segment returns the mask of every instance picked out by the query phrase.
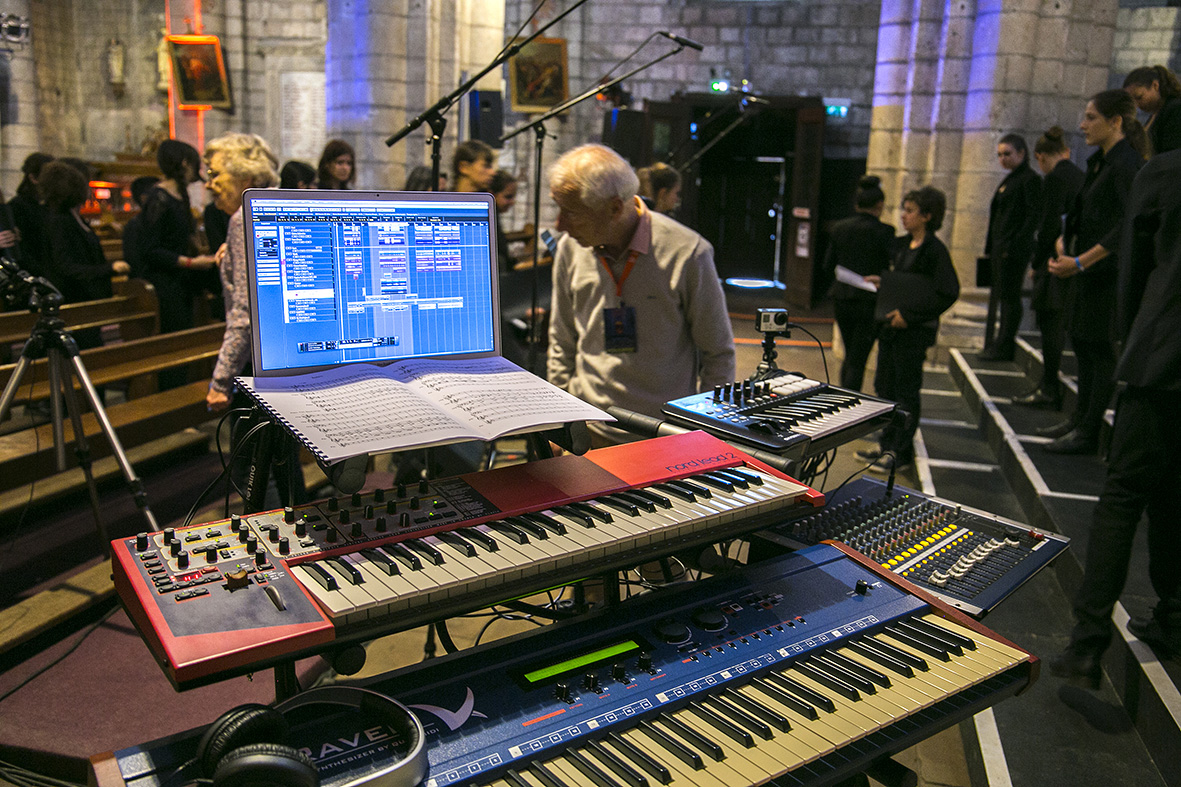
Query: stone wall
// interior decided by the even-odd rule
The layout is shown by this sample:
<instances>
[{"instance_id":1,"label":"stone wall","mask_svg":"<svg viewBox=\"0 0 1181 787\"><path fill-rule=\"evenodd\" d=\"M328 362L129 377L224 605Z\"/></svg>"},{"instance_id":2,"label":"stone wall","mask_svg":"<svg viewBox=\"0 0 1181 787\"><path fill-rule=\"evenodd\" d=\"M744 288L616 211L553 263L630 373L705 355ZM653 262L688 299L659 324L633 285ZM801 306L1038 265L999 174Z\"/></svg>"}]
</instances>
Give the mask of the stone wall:
<instances>
[{"instance_id":1,"label":"stone wall","mask_svg":"<svg viewBox=\"0 0 1181 787\"><path fill-rule=\"evenodd\" d=\"M1117 26L1111 68L1110 86L1117 87L1123 85L1123 79L1132 69L1145 65L1164 64L1176 73L1181 67L1181 9L1174 7L1145 7L1141 8L1120 8L1117 17Z\"/></svg>"}]
</instances>

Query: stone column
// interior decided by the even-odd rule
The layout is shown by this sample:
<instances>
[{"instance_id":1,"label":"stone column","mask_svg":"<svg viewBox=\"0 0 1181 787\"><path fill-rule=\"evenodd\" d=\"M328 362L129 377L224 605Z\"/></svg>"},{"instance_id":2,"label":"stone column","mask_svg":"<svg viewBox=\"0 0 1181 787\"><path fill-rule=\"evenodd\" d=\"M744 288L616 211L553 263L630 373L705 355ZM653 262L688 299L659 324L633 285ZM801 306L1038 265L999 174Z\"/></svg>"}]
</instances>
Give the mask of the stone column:
<instances>
[{"instance_id":1,"label":"stone column","mask_svg":"<svg viewBox=\"0 0 1181 787\"><path fill-rule=\"evenodd\" d=\"M5 186L4 193L5 198L11 198L23 176L20 170L23 161L29 154L38 150L40 141L36 84L33 47L27 44L20 48L15 48L7 64L9 75L7 105L3 117L3 125L0 129L0 177ZM28 19L31 13L28 0L21 0L10 5L6 12ZM30 35L37 35L37 30L32 30Z\"/></svg>"}]
</instances>

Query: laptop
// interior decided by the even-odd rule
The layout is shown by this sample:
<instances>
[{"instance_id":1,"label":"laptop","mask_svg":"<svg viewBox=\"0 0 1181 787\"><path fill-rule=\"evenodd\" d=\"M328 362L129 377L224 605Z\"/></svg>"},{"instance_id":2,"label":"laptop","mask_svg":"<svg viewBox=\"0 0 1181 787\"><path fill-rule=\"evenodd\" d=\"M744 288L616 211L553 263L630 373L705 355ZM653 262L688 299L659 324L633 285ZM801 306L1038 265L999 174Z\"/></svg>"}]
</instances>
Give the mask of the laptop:
<instances>
[{"instance_id":1,"label":"laptop","mask_svg":"<svg viewBox=\"0 0 1181 787\"><path fill-rule=\"evenodd\" d=\"M495 206L492 195L475 193L249 189L243 195L254 370L256 378L295 375L356 363L383 363L410 358L478 358L501 354Z\"/></svg>"}]
</instances>

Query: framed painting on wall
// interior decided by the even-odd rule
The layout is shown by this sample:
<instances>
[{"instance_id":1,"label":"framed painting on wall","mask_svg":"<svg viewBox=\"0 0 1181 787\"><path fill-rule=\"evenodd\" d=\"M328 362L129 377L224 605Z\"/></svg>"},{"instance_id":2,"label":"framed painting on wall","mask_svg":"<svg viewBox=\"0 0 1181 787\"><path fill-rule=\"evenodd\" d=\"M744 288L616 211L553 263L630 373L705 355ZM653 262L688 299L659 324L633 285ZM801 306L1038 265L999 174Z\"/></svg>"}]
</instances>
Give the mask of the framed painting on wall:
<instances>
[{"instance_id":1,"label":"framed painting on wall","mask_svg":"<svg viewBox=\"0 0 1181 787\"><path fill-rule=\"evenodd\" d=\"M232 101L223 54L219 38L212 35L168 35L168 41L177 106L182 109L207 108L232 109Z\"/></svg>"},{"instance_id":2,"label":"framed painting on wall","mask_svg":"<svg viewBox=\"0 0 1181 787\"><path fill-rule=\"evenodd\" d=\"M511 110L523 113L544 112L568 100L567 57L566 40L558 38L536 38L508 61Z\"/></svg>"}]
</instances>

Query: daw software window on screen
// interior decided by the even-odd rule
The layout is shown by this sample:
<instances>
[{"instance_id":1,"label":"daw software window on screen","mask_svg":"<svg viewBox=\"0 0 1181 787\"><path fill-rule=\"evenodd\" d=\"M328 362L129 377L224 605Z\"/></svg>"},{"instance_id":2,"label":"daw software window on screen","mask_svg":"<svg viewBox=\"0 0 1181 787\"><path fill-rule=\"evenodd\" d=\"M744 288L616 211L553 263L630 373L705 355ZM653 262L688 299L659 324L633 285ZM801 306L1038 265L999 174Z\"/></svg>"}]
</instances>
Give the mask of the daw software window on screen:
<instances>
[{"instance_id":1,"label":"daw software window on screen","mask_svg":"<svg viewBox=\"0 0 1181 787\"><path fill-rule=\"evenodd\" d=\"M495 258L490 211L485 203L456 201L271 200L254 198L248 215L257 310L254 318L261 373L361 362L377 362L413 357L490 353L496 350Z\"/></svg>"}]
</instances>

